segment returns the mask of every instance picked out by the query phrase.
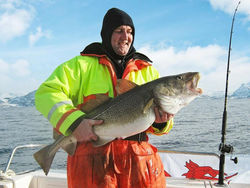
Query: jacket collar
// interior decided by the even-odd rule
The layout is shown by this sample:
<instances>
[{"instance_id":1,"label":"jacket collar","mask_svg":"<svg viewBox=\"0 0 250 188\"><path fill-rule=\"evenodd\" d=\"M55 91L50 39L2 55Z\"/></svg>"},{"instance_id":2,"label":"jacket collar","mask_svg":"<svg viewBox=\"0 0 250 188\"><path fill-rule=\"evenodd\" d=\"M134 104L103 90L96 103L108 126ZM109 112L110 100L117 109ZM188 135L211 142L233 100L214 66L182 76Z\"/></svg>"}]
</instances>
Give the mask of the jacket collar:
<instances>
[{"instance_id":1,"label":"jacket collar","mask_svg":"<svg viewBox=\"0 0 250 188\"><path fill-rule=\"evenodd\" d=\"M103 47L101 43L95 42L96 43L92 43L85 47L85 49L81 52L80 53L81 55L88 54L92 54L94 56L106 56L110 58L112 60L107 53ZM129 54L125 57L125 62L127 62L131 59L138 59L146 61L152 63L152 62L147 56L143 54L138 52L133 48Z\"/></svg>"}]
</instances>

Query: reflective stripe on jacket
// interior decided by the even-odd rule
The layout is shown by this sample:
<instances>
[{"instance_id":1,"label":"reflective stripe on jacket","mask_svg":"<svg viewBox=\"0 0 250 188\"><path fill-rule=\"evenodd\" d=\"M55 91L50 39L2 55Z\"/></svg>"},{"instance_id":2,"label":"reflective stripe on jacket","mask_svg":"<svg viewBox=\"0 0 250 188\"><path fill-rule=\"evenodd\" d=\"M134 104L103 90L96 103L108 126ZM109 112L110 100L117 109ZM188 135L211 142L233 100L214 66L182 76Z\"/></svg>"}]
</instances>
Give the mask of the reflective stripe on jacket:
<instances>
[{"instance_id":1,"label":"reflective stripe on jacket","mask_svg":"<svg viewBox=\"0 0 250 188\"><path fill-rule=\"evenodd\" d=\"M85 114L79 109L88 99L95 96L95 94L106 94L110 97L115 97L116 95L114 88L116 84L116 76L113 67L106 56L98 55L87 55L83 56L77 56L70 60L58 66L54 72L50 76L38 89L35 95L35 104L37 109L48 119L55 129L65 135L69 135L70 133L69 127L80 117ZM137 59L135 60L130 60L123 74L123 78L134 82L139 85L140 85L158 78L159 74L156 69L147 62ZM172 127L173 123L171 119L166 125L167 126L160 130L152 126L148 131L155 134L160 135L167 133Z\"/></svg>"}]
</instances>

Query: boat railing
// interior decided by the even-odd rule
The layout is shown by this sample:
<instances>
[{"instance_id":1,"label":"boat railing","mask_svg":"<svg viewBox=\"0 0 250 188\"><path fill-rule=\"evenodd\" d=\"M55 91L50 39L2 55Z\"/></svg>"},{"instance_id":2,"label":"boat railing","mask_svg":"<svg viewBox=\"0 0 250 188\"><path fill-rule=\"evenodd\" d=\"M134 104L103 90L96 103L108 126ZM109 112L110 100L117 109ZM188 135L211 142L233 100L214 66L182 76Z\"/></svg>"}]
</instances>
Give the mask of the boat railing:
<instances>
[{"instance_id":1,"label":"boat railing","mask_svg":"<svg viewBox=\"0 0 250 188\"><path fill-rule=\"evenodd\" d=\"M199 155L203 156L201 155L208 155L217 157L219 160L219 155L217 153L209 152L203 152L191 151L187 151L171 150L160 150L159 148L158 152L163 153L172 153L179 154L177 153L182 154L188 154Z\"/></svg>"},{"instance_id":2,"label":"boat railing","mask_svg":"<svg viewBox=\"0 0 250 188\"><path fill-rule=\"evenodd\" d=\"M13 149L12 150L12 151L8 159L8 161L6 165L4 171L3 169L3 174L6 174L9 170L9 168L11 164L13 158L16 151L20 149L26 148L30 148L41 147L45 145L39 144L29 144L27 145L23 145L17 146Z\"/></svg>"}]
</instances>

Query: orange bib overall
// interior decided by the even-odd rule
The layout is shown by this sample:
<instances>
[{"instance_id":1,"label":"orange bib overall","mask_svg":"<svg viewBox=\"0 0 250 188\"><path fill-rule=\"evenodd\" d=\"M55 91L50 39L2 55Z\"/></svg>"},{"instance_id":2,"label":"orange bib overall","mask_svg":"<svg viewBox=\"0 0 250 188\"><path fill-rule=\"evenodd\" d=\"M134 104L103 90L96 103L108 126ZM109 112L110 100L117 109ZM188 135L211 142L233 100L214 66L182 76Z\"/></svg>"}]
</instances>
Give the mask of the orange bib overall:
<instances>
[{"instance_id":1,"label":"orange bib overall","mask_svg":"<svg viewBox=\"0 0 250 188\"><path fill-rule=\"evenodd\" d=\"M166 187L164 171L163 165L157 152L157 149L146 141L138 142L139 141L120 140L116 140L101 147L94 148L91 143L79 145L74 156L69 156L67 170L68 182L69 188L140 188L162 188Z\"/></svg>"}]
</instances>

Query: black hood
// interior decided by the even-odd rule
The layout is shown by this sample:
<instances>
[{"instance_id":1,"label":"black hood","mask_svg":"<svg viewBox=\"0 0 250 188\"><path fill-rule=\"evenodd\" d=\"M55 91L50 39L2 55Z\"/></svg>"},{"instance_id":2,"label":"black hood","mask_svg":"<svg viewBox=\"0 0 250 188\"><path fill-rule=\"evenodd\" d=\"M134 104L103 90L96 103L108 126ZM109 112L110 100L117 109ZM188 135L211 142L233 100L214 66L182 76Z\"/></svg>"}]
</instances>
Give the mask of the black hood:
<instances>
[{"instance_id":1,"label":"black hood","mask_svg":"<svg viewBox=\"0 0 250 188\"><path fill-rule=\"evenodd\" d=\"M135 30L133 22L130 16L125 12L117 8L112 8L108 10L104 17L102 27L101 34L102 40L102 44L108 56L112 59L116 60L120 60L124 58L123 56L120 56L114 52L114 51L111 44L111 37L114 30L118 27L122 25L127 25L131 27L132 29L133 41L130 48L128 54L125 56L129 55L135 51L133 45L135 33Z\"/></svg>"},{"instance_id":2,"label":"black hood","mask_svg":"<svg viewBox=\"0 0 250 188\"><path fill-rule=\"evenodd\" d=\"M125 12L119 9L115 8L111 8L105 15L103 21L102 29L101 31L102 43L98 43L96 42L89 45L80 53L83 54L89 54L104 55L108 56L115 68L116 74L119 79L122 75L124 70L127 62L131 59L139 59L151 62L151 60L146 56L140 53L136 52L135 48L133 46L134 38L135 34L135 30L133 22L130 16ZM121 25L127 25L131 27L132 29L133 40L129 50L127 54L125 56L121 56L115 53L112 47L111 42L111 37L114 30Z\"/></svg>"}]
</instances>

